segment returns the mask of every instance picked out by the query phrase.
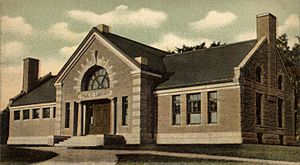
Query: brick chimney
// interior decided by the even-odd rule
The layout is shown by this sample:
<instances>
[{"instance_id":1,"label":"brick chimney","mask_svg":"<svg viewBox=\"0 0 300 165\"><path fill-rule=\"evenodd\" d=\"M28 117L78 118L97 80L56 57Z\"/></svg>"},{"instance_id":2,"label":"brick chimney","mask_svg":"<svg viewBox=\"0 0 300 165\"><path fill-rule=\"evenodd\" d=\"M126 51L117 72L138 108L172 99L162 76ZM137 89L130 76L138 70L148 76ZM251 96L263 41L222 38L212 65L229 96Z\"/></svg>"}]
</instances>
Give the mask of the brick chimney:
<instances>
[{"instance_id":1,"label":"brick chimney","mask_svg":"<svg viewBox=\"0 0 300 165\"><path fill-rule=\"evenodd\" d=\"M263 37L267 37L269 43L271 44L275 44L276 40L276 17L270 13L263 13L265 14L261 14L257 15L257 40L258 40Z\"/></svg>"},{"instance_id":2,"label":"brick chimney","mask_svg":"<svg viewBox=\"0 0 300 165\"><path fill-rule=\"evenodd\" d=\"M266 51L267 61L265 70L267 77L266 75L267 85L267 99L269 100L276 101L276 98L271 96L275 96L274 91L276 90L271 90L276 87L272 84L276 84L277 80L277 73L274 71L276 67L276 46L276 25L277 27L276 17L270 13L267 13L263 14L257 15L257 40L259 40L263 37L266 37L268 43Z\"/></svg>"},{"instance_id":3,"label":"brick chimney","mask_svg":"<svg viewBox=\"0 0 300 165\"><path fill-rule=\"evenodd\" d=\"M109 26L104 24L101 24L97 26L97 29L101 32L106 33L110 33L110 27Z\"/></svg>"},{"instance_id":4,"label":"brick chimney","mask_svg":"<svg viewBox=\"0 0 300 165\"><path fill-rule=\"evenodd\" d=\"M23 59L23 91L27 93L28 92L33 89L36 85L38 81L39 71L39 60L37 59L29 58L25 58L27 59Z\"/></svg>"}]
</instances>

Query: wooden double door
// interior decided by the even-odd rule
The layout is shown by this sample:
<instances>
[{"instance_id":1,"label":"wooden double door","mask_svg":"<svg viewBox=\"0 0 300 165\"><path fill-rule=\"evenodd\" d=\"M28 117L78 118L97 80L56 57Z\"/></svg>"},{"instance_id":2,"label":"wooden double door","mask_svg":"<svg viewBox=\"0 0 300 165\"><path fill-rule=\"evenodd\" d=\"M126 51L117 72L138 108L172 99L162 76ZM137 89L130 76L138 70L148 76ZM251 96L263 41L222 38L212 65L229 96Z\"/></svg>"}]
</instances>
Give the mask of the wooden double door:
<instances>
[{"instance_id":1,"label":"wooden double door","mask_svg":"<svg viewBox=\"0 0 300 165\"><path fill-rule=\"evenodd\" d=\"M90 115L89 129L88 134L109 134L110 130L110 104L108 103L95 103L90 106L91 107L89 112L92 114L88 115L89 117Z\"/></svg>"}]
</instances>

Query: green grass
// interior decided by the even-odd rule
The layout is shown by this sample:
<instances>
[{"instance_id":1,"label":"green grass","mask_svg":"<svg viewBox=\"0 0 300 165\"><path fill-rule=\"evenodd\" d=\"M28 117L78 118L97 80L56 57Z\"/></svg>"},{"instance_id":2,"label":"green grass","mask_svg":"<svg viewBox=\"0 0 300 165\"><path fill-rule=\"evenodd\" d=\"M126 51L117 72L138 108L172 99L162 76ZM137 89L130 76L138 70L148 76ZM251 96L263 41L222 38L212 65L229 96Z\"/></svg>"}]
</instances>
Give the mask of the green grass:
<instances>
[{"instance_id":1,"label":"green grass","mask_svg":"<svg viewBox=\"0 0 300 165\"><path fill-rule=\"evenodd\" d=\"M1 164L19 164L36 163L44 161L52 158L58 155L57 153L49 151L45 151L29 149L20 148L15 146L9 146L1 145L0 148L0 160Z\"/></svg>"},{"instance_id":2,"label":"green grass","mask_svg":"<svg viewBox=\"0 0 300 165\"><path fill-rule=\"evenodd\" d=\"M240 162L236 161L216 160L203 159L191 158L182 158L170 156L151 155L149 154L119 154L117 155L118 159L117 165L141 164L147 165L148 164L188 164L207 165L255 165L255 163Z\"/></svg>"},{"instance_id":3,"label":"green grass","mask_svg":"<svg viewBox=\"0 0 300 165\"><path fill-rule=\"evenodd\" d=\"M176 152L191 153L195 153L212 155L225 156L237 157L246 158L250 158L270 160L276 160L287 161L300 162L300 147L283 146L269 145L244 144L240 145L191 145L163 146L165 145L155 147L155 150L164 151Z\"/></svg>"},{"instance_id":4,"label":"green grass","mask_svg":"<svg viewBox=\"0 0 300 165\"><path fill-rule=\"evenodd\" d=\"M144 150L165 151L170 152L189 153L202 154L222 156L236 157L245 158L250 158L268 160L288 161L295 162L300 162L300 147L290 146L271 145L253 144L245 144L237 145L231 145L164 145L128 146L113 146L101 147L101 149L105 148L106 149L113 149L136 150Z\"/></svg>"}]
</instances>

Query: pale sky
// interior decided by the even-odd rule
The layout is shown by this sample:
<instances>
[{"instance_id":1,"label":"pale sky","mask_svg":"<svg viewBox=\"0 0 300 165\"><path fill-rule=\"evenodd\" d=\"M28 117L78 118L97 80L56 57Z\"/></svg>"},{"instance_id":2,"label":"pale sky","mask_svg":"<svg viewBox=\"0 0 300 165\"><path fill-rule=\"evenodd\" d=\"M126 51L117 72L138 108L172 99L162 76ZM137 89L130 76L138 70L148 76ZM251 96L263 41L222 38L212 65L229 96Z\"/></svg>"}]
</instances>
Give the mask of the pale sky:
<instances>
[{"instance_id":1,"label":"pale sky","mask_svg":"<svg viewBox=\"0 0 300 165\"><path fill-rule=\"evenodd\" d=\"M28 57L32 57L40 59L40 77L49 72L56 74L64 64L89 31L95 26L99 24L106 24L111 26L113 33L150 45L165 50L173 50L175 46L190 45L194 45L204 41L208 44L212 41L219 41L229 43L252 39L256 38L256 15L259 14L269 12L277 17L278 25L278 34L287 33L292 45L297 39L293 36L300 35L299 28L300 0L226 0L140 0L138 1L128 0L19 0L0 0L1 24L1 70L0 74L1 110L5 108L10 98L16 95L21 91L22 83L22 59Z\"/></svg>"}]
</instances>

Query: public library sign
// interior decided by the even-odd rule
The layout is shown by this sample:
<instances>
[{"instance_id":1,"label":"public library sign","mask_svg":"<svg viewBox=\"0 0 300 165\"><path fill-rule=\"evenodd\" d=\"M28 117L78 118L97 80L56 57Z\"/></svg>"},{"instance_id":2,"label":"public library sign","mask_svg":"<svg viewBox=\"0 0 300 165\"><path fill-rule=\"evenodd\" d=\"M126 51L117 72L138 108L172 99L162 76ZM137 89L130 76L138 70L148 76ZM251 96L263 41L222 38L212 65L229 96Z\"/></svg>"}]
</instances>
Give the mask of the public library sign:
<instances>
[{"instance_id":1,"label":"public library sign","mask_svg":"<svg viewBox=\"0 0 300 165\"><path fill-rule=\"evenodd\" d=\"M80 92L79 97L80 100L89 100L98 99L107 98L111 96L112 95L112 91L110 90L100 89L102 90L88 91L84 91Z\"/></svg>"}]
</instances>

